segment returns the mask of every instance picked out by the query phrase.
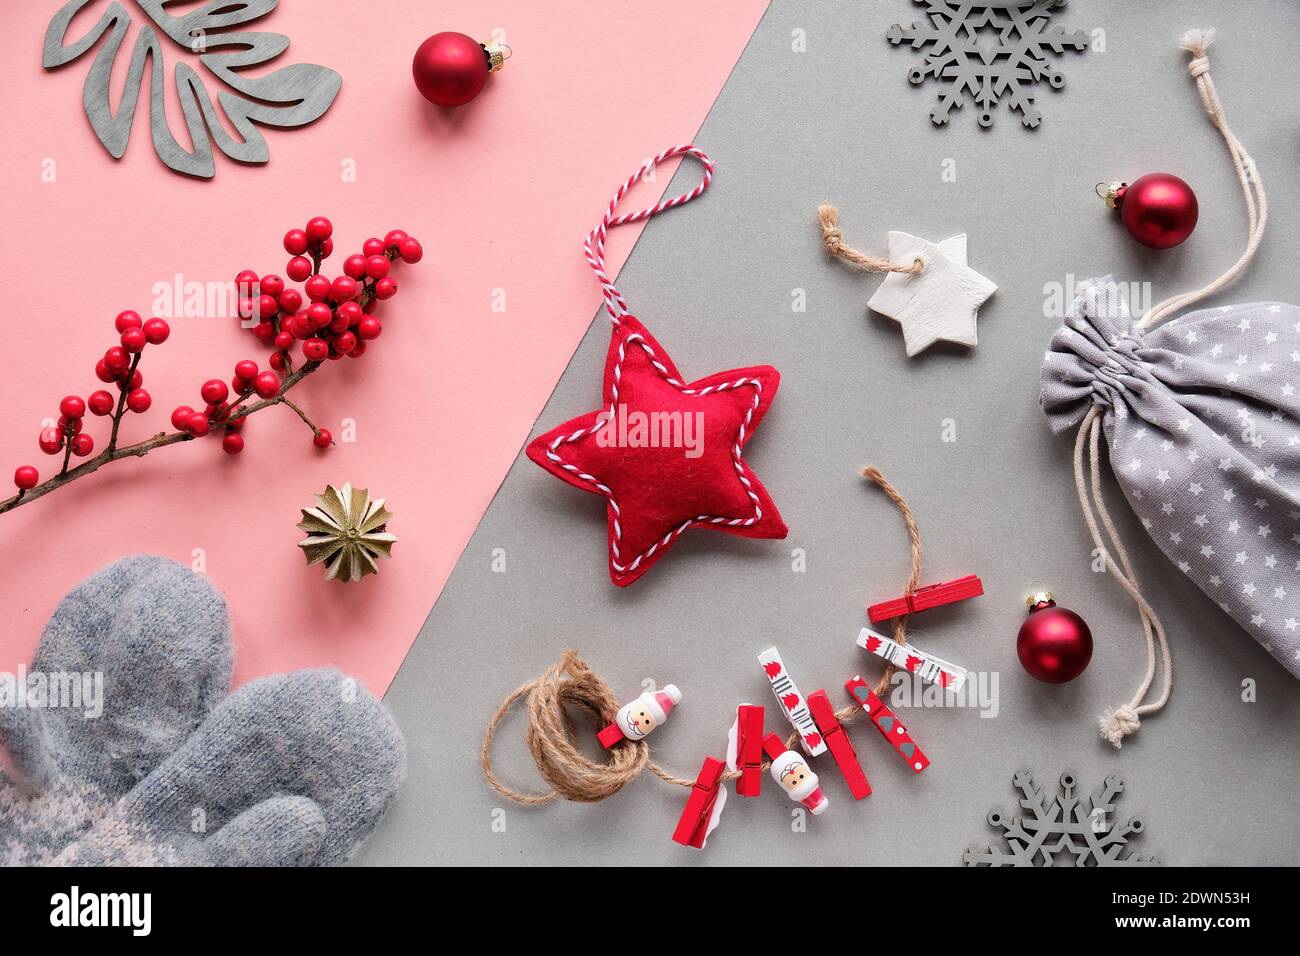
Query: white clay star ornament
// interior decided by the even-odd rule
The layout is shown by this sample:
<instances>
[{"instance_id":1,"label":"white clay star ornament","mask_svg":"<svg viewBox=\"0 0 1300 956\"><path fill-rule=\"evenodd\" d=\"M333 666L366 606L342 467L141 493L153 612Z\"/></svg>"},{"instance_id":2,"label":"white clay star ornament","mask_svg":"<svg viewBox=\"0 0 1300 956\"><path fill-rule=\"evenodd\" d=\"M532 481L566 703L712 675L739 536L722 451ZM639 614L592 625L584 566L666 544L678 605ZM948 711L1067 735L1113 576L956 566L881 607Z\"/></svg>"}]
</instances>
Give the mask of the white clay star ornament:
<instances>
[{"instance_id":1,"label":"white clay star ornament","mask_svg":"<svg viewBox=\"0 0 1300 956\"><path fill-rule=\"evenodd\" d=\"M903 232L891 231L888 235L888 259L893 263L921 261L921 270L914 274L891 270L867 303L869 308L898 322L902 328L907 356L914 356L938 341L947 341L971 347L977 345L976 322L979 308L996 290L996 284L967 265L967 234L960 234L936 243Z\"/></svg>"},{"instance_id":2,"label":"white clay star ornament","mask_svg":"<svg viewBox=\"0 0 1300 956\"><path fill-rule=\"evenodd\" d=\"M977 344L976 323L979 307L996 291L996 284L967 265L967 236L963 233L936 243L899 231L889 232L887 256L881 257L846 246L838 222L838 211L831 203L822 203L818 209L823 245L829 255L868 272L885 274L885 278L868 302L869 308L898 322L902 328L907 356L912 357L940 340L973 347Z\"/></svg>"}]
</instances>

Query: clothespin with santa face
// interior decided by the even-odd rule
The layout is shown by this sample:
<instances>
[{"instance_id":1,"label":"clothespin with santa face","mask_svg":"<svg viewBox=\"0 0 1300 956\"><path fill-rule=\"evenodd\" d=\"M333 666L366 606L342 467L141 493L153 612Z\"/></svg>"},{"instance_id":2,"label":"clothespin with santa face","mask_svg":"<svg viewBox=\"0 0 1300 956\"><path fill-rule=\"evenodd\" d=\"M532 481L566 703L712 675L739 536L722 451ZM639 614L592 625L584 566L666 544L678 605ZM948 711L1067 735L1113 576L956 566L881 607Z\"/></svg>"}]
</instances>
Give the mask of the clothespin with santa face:
<instances>
[{"instance_id":1,"label":"clothespin with santa face","mask_svg":"<svg viewBox=\"0 0 1300 956\"><path fill-rule=\"evenodd\" d=\"M761 785L764 707L741 703L737 708L737 715L728 735L727 766L730 771L738 771L742 774L735 784L738 796L759 797Z\"/></svg>"},{"instance_id":2,"label":"clothespin with santa face","mask_svg":"<svg viewBox=\"0 0 1300 956\"><path fill-rule=\"evenodd\" d=\"M717 826L727 797L726 787L722 786L721 776L726 766L722 762L711 756L706 757L696 781L693 785L686 805L673 835L673 841L698 849L703 849L708 837Z\"/></svg>"},{"instance_id":3,"label":"clothespin with santa face","mask_svg":"<svg viewBox=\"0 0 1300 956\"><path fill-rule=\"evenodd\" d=\"M641 740L665 721L668 714L682 698L680 690L671 683L661 690L645 692L618 710L614 721L598 733L598 738L606 750L623 739L634 741Z\"/></svg>"},{"instance_id":4,"label":"clothespin with santa face","mask_svg":"<svg viewBox=\"0 0 1300 956\"><path fill-rule=\"evenodd\" d=\"M769 733L764 739L764 749L772 761L770 770L772 778L785 790L792 799L800 803L814 815L820 815L829 805L828 799L820 789L818 777L811 769L805 756L788 749L775 733Z\"/></svg>"}]
</instances>

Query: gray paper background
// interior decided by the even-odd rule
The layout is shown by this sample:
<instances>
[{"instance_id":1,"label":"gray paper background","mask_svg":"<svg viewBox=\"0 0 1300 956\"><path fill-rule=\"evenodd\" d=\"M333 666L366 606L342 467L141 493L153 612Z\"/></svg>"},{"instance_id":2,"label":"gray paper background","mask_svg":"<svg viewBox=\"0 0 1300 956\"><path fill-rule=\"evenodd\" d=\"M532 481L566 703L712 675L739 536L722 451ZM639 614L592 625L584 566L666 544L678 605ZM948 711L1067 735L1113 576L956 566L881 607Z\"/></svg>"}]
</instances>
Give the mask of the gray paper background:
<instances>
[{"instance_id":1,"label":"gray paper background","mask_svg":"<svg viewBox=\"0 0 1300 956\"><path fill-rule=\"evenodd\" d=\"M970 104L944 129L929 123L935 88L905 82L922 53L886 44L886 27L918 18L912 2L773 2L695 140L718 164L714 187L699 201L650 222L618 284L688 378L763 361L782 371L781 391L745 454L792 528L788 541L753 541L697 531L628 591L608 583L603 500L559 483L519 454L387 696L409 743L410 776L393 811L359 858L361 863L562 864L958 864L963 848L995 838L984 817L993 806L1018 812L1010 778L1022 766L1050 786L1068 768L1088 792L1112 771L1126 779L1119 817L1142 816L1147 830L1135 845L1171 864L1300 864L1300 686L1160 554L1110 483L1110 498L1145 588L1172 636L1176 682L1172 702L1117 753L1096 736L1094 715L1131 696L1146 662L1136 615L1127 597L1107 576L1095 574L1073 487L1070 440L1052 439L1037 404L1039 363L1057 319L1044 317L1045 287L1104 273L1152 283L1156 299L1203 283L1237 257L1245 241L1245 215L1226 150L1204 114L1176 41L1189 26L1219 27L1210 62L1232 126L1255 158L1270 196L1271 227L1249 275L1213 303L1297 299L1300 74L1292 67L1300 7L1290 2L1072 2L1057 18L1070 29L1104 28L1106 50L1060 56L1064 90L1039 89L1043 126L1031 132L1002 107L991 130L978 129ZM669 840L687 793L646 776L602 804L516 808L485 785L477 759L485 723L503 697L574 646L625 700L648 678L681 685L685 701L651 740L656 760L692 778L705 754L721 755L736 702L769 704L769 726L780 718L754 654L775 642L805 693L824 686L838 702L848 674L877 672L854 642L868 603L897 595L908 573L907 539L896 512L855 470L874 462L908 498L922 528L926 582L979 572L986 596L915 618L914 640L941 657L1000 676L996 718L969 709L899 709L933 766L916 777L863 721L850 726L875 794L855 805L829 759L816 764L833 805L802 832L791 832L791 804L767 778L761 800L732 798L705 852L688 851ZM820 248L814 208L825 199L837 203L848 243L880 252L891 228L936 240L967 231L971 265L1000 286L980 314L977 349L937 347L909 361L895 324L864 309L879 280L829 261ZM1183 176L1198 191L1201 223L1183 248L1159 253L1137 246L1092 192L1093 183L1162 169ZM1086 674L1065 687L1039 684L1022 672L1013 648L1027 588L1044 584L1091 623L1097 650ZM597 406L609 324L598 316L540 418L537 433ZM518 713L504 725L494 756L500 776L522 787L539 786ZM629 170L665 143L626 143ZM689 163L668 190L682 193L700 173ZM807 572L792 571L792 550L804 549ZM792 312L794 290L806 291L807 312ZM792 52L794 30L805 31L808 52ZM494 549L504 549L506 573L492 572ZM1242 702L1245 680L1256 683L1257 702ZM955 421L957 441L941 440L946 418ZM955 163L956 182L942 180L945 159Z\"/></svg>"}]
</instances>

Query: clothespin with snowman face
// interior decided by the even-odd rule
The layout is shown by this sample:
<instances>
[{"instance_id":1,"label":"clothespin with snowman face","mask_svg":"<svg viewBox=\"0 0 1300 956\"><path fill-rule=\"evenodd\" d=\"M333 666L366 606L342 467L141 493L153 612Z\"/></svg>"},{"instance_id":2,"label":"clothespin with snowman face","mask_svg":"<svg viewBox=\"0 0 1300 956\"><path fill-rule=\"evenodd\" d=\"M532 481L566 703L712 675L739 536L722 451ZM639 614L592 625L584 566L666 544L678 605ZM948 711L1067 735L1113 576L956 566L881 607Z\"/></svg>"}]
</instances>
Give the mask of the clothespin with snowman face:
<instances>
[{"instance_id":1,"label":"clothespin with snowman face","mask_svg":"<svg viewBox=\"0 0 1300 956\"><path fill-rule=\"evenodd\" d=\"M829 806L829 801L820 788L818 776L812 770L804 756L787 748L775 733L770 733L764 738L763 747L772 762L770 770L772 778L784 789L793 800L800 803L814 815L820 815Z\"/></svg>"},{"instance_id":2,"label":"clothespin with snowman face","mask_svg":"<svg viewBox=\"0 0 1300 956\"><path fill-rule=\"evenodd\" d=\"M599 732L598 738L606 749L623 740L639 741L665 721L669 712L683 698L680 691L674 684L668 684L661 690L644 692L634 700L619 709L613 722Z\"/></svg>"}]
</instances>

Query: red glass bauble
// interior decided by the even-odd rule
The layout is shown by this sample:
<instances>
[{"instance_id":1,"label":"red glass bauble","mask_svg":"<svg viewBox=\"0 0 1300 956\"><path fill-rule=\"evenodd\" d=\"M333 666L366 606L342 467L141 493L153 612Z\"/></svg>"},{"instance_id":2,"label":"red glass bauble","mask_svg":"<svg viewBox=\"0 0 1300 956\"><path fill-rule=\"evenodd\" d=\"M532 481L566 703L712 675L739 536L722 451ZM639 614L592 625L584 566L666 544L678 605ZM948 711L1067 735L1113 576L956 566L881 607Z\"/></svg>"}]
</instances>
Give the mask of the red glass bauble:
<instances>
[{"instance_id":1,"label":"red glass bauble","mask_svg":"<svg viewBox=\"0 0 1300 956\"><path fill-rule=\"evenodd\" d=\"M469 36L455 32L441 32L430 37L422 43L415 55L412 69L416 85L423 97L440 106L454 107L463 105L473 99L482 90L489 71L489 57L483 45Z\"/></svg>"},{"instance_id":2,"label":"red glass bauble","mask_svg":"<svg viewBox=\"0 0 1300 956\"><path fill-rule=\"evenodd\" d=\"M1049 594L1043 593L1030 596L1029 616L1022 624L1017 639L1017 650L1021 663L1029 674L1040 681L1059 684L1070 681L1082 674L1090 661L1093 649L1093 641L1087 623L1075 612L1057 606Z\"/></svg>"},{"instance_id":3,"label":"red glass bauble","mask_svg":"<svg viewBox=\"0 0 1300 956\"><path fill-rule=\"evenodd\" d=\"M1167 173L1151 173L1116 191L1115 205L1120 211L1125 228L1139 242L1152 248L1165 249L1179 245L1191 235L1197 223L1199 211L1196 197L1190 186L1180 178Z\"/></svg>"}]
</instances>

